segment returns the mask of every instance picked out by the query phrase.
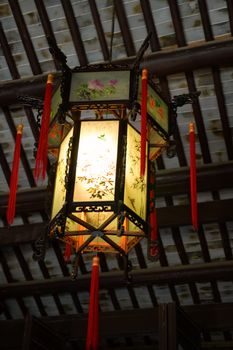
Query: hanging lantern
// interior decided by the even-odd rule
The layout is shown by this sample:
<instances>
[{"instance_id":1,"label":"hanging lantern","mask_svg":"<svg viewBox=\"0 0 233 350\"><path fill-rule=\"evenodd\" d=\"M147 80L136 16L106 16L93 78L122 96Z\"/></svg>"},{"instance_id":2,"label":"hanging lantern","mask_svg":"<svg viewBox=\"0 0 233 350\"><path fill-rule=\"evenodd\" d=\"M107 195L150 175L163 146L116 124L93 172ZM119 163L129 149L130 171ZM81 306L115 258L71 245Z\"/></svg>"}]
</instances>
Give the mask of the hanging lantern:
<instances>
[{"instance_id":1,"label":"hanging lantern","mask_svg":"<svg viewBox=\"0 0 233 350\"><path fill-rule=\"evenodd\" d=\"M155 202L155 168L153 162L169 144L169 138L171 131L168 106L159 93L146 70L139 70L139 63L149 43L150 34L144 42L136 58L133 68L126 66L101 65L78 67L72 70L67 65L65 56L53 41L49 50L62 67L62 79L55 84L50 106L48 138L48 154L56 163L56 169L50 222L48 228L49 237L61 240L66 244L64 259L68 262L73 252L76 253L75 269L81 253L90 252L119 253L127 259L128 252L142 239L148 237L149 247L148 252L152 259L157 258L158 250L157 224ZM98 284L99 264L98 257L93 257L91 291L86 350L98 350ZM141 115L142 126L140 135L135 122L137 115ZM39 241L38 252L41 245Z\"/></svg>"},{"instance_id":2,"label":"hanging lantern","mask_svg":"<svg viewBox=\"0 0 233 350\"><path fill-rule=\"evenodd\" d=\"M140 240L151 235L149 252L154 259L157 254L157 241L155 219L155 210L152 197L153 189L148 190L148 181L152 167L149 163L149 159L154 160L168 144L168 108L147 77L140 88L141 77L138 71L127 67L107 65L80 67L71 71L63 61L63 78L56 88L51 103L50 126L48 134L48 152L55 158L57 165L54 184L50 223L48 231L50 238L59 239L65 243L64 261L69 261L73 251L77 258L74 264L76 270L80 253L91 252L120 253L127 260L128 253ZM91 292L86 350L98 350L98 258L94 257L91 284ZM129 121L130 117L134 119L137 114L143 114L143 137L134 125ZM71 275L76 276L74 269ZM55 48L60 55L60 51Z\"/></svg>"},{"instance_id":3,"label":"hanging lantern","mask_svg":"<svg viewBox=\"0 0 233 350\"><path fill-rule=\"evenodd\" d=\"M49 235L65 242L77 254L90 251L118 253L125 255L143 238L147 236L150 229L149 219L148 165L149 157L154 160L168 144L168 130L164 130L160 125L168 129L168 107L154 88L152 82L148 86L148 99L146 103L148 111L148 135L146 135L146 158L144 175L141 174L141 137L139 132L129 120L135 101L140 114L141 98L140 75L127 67L115 67L109 66L93 66L71 70L67 70L62 82L56 91L52 100L52 129L57 125L62 113L65 121L68 114L70 121L60 143L53 197ZM160 132L158 138L154 137L158 128ZM153 142L149 151L151 134ZM54 144L50 149L54 150Z\"/></svg>"}]
</instances>

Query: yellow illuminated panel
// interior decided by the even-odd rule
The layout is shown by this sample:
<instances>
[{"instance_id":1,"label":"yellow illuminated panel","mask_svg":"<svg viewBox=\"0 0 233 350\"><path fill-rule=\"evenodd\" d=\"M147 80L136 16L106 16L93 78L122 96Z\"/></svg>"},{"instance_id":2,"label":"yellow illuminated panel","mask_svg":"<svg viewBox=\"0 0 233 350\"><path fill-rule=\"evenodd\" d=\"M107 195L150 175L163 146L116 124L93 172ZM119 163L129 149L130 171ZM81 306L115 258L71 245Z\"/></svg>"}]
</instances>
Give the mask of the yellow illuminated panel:
<instances>
[{"instance_id":1,"label":"yellow illuminated panel","mask_svg":"<svg viewBox=\"0 0 233 350\"><path fill-rule=\"evenodd\" d=\"M140 135L132 126L128 125L127 134L127 141L126 164L125 180L124 199L124 203L140 217L144 220L146 220L146 207L147 185L147 168L144 177L140 177Z\"/></svg>"},{"instance_id":2,"label":"yellow illuminated panel","mask_svg":"<svg viewBox=\"0 0 233 350\"><path fill-rule=\"evenodd\" d=\"M113 201L115 192L116 169L117 161L118 136L119 130L119 121L85 121L81 123L80 137L78 149L76 175L75 181L74 196L73 198L74 202L109 201Z\"/></svg>"},{"instance_id":3,"label":"yellow illuminated panel","mask_svg":"<svg viewBox=\"0 0 233 350\"><path fill-rule=\"evenodd\" d=\"M53 203L52 208L52 212L51 219L54 218L61 209L64 204L66 195L65 182L66 166L66 162L67 154L70 138L72 137L73 133L73 128L72 128L67 135L63 141L60 148L59 157L57 167L56 177L54 191Z\"/></svg>"}]
</instances>

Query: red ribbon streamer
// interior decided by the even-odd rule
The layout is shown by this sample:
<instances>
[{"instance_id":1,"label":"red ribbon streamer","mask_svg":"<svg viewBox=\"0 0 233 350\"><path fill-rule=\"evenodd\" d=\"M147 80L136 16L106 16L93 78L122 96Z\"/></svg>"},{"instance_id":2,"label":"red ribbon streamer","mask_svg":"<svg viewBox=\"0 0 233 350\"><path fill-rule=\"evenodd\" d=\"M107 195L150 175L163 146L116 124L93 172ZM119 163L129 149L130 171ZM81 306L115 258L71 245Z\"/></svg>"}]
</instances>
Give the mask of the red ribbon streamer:
<instances>
[{"instance_id":1,"label":"red ribbon streamer","mask_svg":"<svg viewBox=\"0 0 233 350\"><path fill-rule=\"evenodd\" d=\"M70 260L72 253L71 243L72 242L68 241L67 240L65 248L64 257L65 262L70 262Z\"/></svg>"},{"instance_id":2,"label":"red ribbon streamer","mask_svg":"<svg viewBox=\"0 0 233 350\"><path fill-rule=\"evenodd\" d=\"M142 73L141 88L141 149L140 170L140 177L144 176L145 172L146 164L146 149L147 129L147 93L148 89L147 85L148 73L147 69L143 69Z\"/></svg>"},{"instance_id":3,"label":"red ribbon streamer","mask_svg":"<svg viewBox=\"0 0 233 350\"><path fill-rule=\"evenodd\" d=\"M157 241L158 237L157 219L157 217L156 208L154 207L153 211L150 214L150 220L151 236L151 241Z\"/></svg>"},{"instance_id":4,"label":"red ribbon streamer","mask_svg":"<svg viewBox=\"0 0 233 350\"><path fill-rule=\"evenodd\" d=\"M150 221L151 235L151 239L152 241L156 241L158 237L157 224L157 220L155 204L155 179L154 168L151 169L154 169L150 171Z\"/></svg>"},{"instance_id":5,"label":"red ribbon streamer","mask_svg":"<svg viewBox=\"0 0 233 350\"><path fill-rule=\"evenodd\" d=\"M197 200L197 195L196 174L196 166L195 137L195 128L194 123L190 123L189 126L189 130L190 150L190 182L191 202L191 211L192 223L194 230L198 230Z\"/></svg>"},{"instance_id":6,"label":"red ribbon streamer","mask_svg":"<svg viewBox=\"0 0 233 350\"><path fill-rule=\"evenodd\" d=\"M36 181L37 181L41 176L43 180L45 179L48 159L47 157L48 151L48 135L50 119L51 107L52 92L53 76L52 74L49 74L47 80L45 92L44 102L44 106L42 118L41 128L38 147L34 172L34 174Z\"/></svg>"},{"instance_id":7,"label":"red ribbon streamer","mask_svg":"<svg viewBox=\"0 0 233 350\"><path fill-rule=\"evenodd\" d=\"M16 139L14 154L10 182L10 189L8 202L7 215L7 221L9 225L13 223L15 215L15 211L16 195L18 183L18 175L20 159L21 141L22 137L23 125L19 124L17 128L17 132Z\"/></svg>"},{"instance_id":8,"label":"red ribbon streamer","mask_svg":"<svg viewBox=\"0 0 233 350\"><path fill-rule=\"evenodd\" d=\"M97 350L99 346L99 260L98 256L93 258L92 267L91 283L90 294L89 315L88 316L88 327L86 343L86 350Z\"/></svg>"},{"instance_id":9,"label":"red ribbon streamer","mask_svg":"<svg viewBox=\"0 0 233 350\"><path fill-rule=\"evenodd\" d=\"M158 254L158 247L157 243L158 239L158 235L157 216L155 204L155 180L154 167L150 172L150 241L151 239L150 249L149 249L151 257L156 257Z\"/></svg>"}]
</instances>

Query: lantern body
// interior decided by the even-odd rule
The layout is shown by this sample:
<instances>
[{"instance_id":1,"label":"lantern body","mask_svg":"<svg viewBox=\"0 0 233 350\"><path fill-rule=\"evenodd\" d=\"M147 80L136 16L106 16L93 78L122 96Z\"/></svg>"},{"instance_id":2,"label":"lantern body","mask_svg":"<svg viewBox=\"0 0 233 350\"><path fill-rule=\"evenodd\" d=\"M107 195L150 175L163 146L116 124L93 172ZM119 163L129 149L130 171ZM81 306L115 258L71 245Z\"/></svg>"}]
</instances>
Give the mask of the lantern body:
<instances>
[{"instance_id":1,"label":"lantern body","mask_svg":"<svg viewBox=\"0 0 233 350\"><path fill-rule=\"evenodd\" d=\"M158 92L155 87L152 81L149 81L148 84L147 105L148 127L148 137L150 145L149 158L151 160L155 160L162 152L167 146L170 132L169 127L170 123L169 118L169 109L167 104ZM141 84L138 84L137 100L139 104L141 100Z\"/></svg>"},{"instance_id":2,"label":"lantern body","mask_svg":"<svg viewBox=\"0 0 233 350\"><path fill-rule=\"evenodd\" d=\"M50 233L65 241L68 237L77 252L83 251L128 252L138 241L147 235L147 171L144 177L140 177L140 133L126 120L79 120L69 132L61 144L57 168L50 228Z\"/></svg>"},{"instance_id":3,"label":"lantern body","mask_svg":"<svg viewBox=\"0 0 233 350\"><path fill-rule=\"evenodd\" d=\"M129 123L128 119L140 113L141 107L141 92L140 75L128 67L105 65L96 65L85 67L78 67L72 70L67 70L58 84L52 102L52 108L49 138L49 150L57 162L57 167L49 231L50 237L55 237L71 244L75 252L93 251L114 252L125 254L148 234L148 224L147 165L145 175L140 177L140 133ZM151 81L148 84L147 107L147 130L146 157L147 161L156 159L167 145L169 136L169 115L167 106ZM71 122L67 121L67 116L71 117ZM95 114L95 118L91 119L91 114Z\"/></svg>"}]
</instances>

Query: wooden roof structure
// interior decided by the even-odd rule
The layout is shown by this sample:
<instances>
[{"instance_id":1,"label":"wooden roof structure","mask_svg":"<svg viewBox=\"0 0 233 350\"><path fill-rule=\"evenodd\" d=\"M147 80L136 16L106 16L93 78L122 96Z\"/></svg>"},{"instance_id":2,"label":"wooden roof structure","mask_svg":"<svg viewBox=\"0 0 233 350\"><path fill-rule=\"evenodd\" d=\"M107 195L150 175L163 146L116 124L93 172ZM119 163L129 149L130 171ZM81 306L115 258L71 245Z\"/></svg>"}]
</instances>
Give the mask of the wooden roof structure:
<instances>
[{"instance_id":1,"label":"wooden roof structure","mask_svg":"<svg viewBox=\"0 0 233 350\"><path fill-rule=\"evenodd\" d=\"M100 254L100 321L101 349L156 349L163 350L182 349L229 349L233 347L233 160L233 4L231 0L9 0L0 0L0 240L0 346L2 350L38 349L84 349L89 295L91 257L87 254L81 258L77 281L70 280L71 265L65 263L63 256L64 246L55 241L49 245L44 261L35 261L32 257L34 243L45 230L50 202L46 188L48 180L37 185L32 174L35 164L33 149L39 135L36 108L19 103L19 96L28 96L43 99L45 84L48 72L60 75L59 67L50 54L47 37L51 37L66 55L69 67L112 61L131 64L146 36L151 32L150 44L142 60L142 65L148 68L164 97L171 102L174 96L200 91L201 95L190 104L186 104L178 109L174 132L177 155L171 159L164 154L156 161L156 202L159 230L160 257L156 263L147 259L147 242L142 240L129 255L133 267L131 284L125 280L121 256ZM24 127L15 220L13 226L7 227L6 211L16 131L16 125L23 121ZM192 231L190 211L188 123L195 120L197 141L197 174L198 206L200 227L198 232Z\"/></svg>"}]
</instances>

